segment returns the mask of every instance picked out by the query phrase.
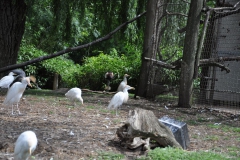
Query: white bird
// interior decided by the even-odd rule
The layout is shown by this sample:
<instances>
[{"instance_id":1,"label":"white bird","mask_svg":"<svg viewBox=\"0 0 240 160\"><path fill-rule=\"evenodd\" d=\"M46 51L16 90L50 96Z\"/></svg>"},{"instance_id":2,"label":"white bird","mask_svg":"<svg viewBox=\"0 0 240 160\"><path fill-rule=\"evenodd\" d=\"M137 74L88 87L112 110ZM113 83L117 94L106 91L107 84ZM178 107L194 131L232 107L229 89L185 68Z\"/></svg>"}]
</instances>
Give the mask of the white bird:
<instances>
[{"instance_id":1,"label":"white bird","mask_svg":"<svg viewBox=\"0 0 240 160\"><path fill-rule=\"evenodd\" d=\"M65 95L67 98L74 102L74 106L75 104L75 100L79 100L83 105L83 100L81 94L82 96L82 92L80 88L75 87L75 88L70 89Z\"/></svg>"},{"instance_id":2,"label":"white bird","mask_svg":"<svg viewBox=\"0 0 240 160\"><path fill-rule=\"evenodd\" d=\"M133 89L133 90L136 89L128 85L126 85L123 90L124 91L120 91L115 94L111 100L108 106L108 109L116 109L116 116L118 115L117 112L118 109L122 104L127 102L129 97L128 90Z\"/></svg>"},{"instance_id":3,"label":"white bird","mask_svg":"<svg viewBox=\"0 0 240 160\"><path fill-rule=\"evenodd\" d=\"M15 73L11 72L8 74L9 75L3 77L0 81L0 88L9 88L10 84L14 81L14 77Z\"/></svg>"},{"instance_id":4,"label":"white bird","mask_svg":"<svg viewBox=\"0 0 240 160\"><path fill-rule=\"evenodd\" d=\"M36 135L33 131L26 131L22 133L21 133L16 142L14 150L14 160L27 160L34 151L36 149L38 141Z\"/></svg>"},{"instance_id":5,"label":"white bird","mask_svg":"<svg viewBox=\"0 0 240 160\"><path fill-rule=\"evenodd\" d=\"M123 91L125 87L127 84L127 78L129 75L128 74L124 74L123 79L123 80L118 87L117 92L122 91Z\"/></svg>"},{"instance_id":6,"label":"white bird","mask_svg":"<svg viewBox=\"0 0 240 160\"><path fill-rule=\"evenodd\" d=\"M15 82L9 89L7 93L7 95L3 103L5 105L12 106L12 116L13 114L13 107L15 103L17 105L17 107L19 114L21 114L18 107L18 104L21 98L23 93L25 90L28 83L30 83L30 77L26 77L24 78L23 78L21 82Z\"/></svg>"}]
</instances>

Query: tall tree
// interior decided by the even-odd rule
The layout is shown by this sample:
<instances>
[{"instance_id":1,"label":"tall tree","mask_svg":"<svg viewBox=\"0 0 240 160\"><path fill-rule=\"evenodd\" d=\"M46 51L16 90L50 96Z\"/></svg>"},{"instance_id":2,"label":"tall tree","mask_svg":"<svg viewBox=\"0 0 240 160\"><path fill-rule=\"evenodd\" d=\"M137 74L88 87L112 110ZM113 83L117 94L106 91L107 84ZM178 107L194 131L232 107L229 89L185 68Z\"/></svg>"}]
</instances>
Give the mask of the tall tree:
<instances>
[{"instance_id":1,"label":"tall tree","mask_svg":"<svg viewBox=\"0 0 240 160\"><path fill-rule=\"evenodd\" d=\"M0 18L0 32L1 30L0 37L0 68L8 65L15 64L17 60L18 51L20 46L25 27L26 15L26 7L27 7L24 1L25 0L1 0L0 3L0 11L1 9ZM1 76L3 75L1 72Z\"/></svg>"},{"instance_id":2,"label":"tall tree","mask_svg":"<svg viewBox=\"0 0 240 160\"><path fill-rule=\"evenodd\" d=\"M158 51L159 49L160 40L159 38L161 29L161 24L160 17L162 17L163 12L162 7L161 7L164 2L163 0L148 0L147 9L146 21L146 25L144 35L144 40L142 58L142 63L140 72L140 76L136 93L136 95L144 97L152 97L151 93L149 92L151 87L150 83L152 76L153 66L151 61L148 61L144 60L144 57L152 58L155 59Z\"/></svg>"},{"instance_id":3,"label":"tall tree","mask_svg":"<svg viewBox=\"0 0 240 160\"><path fill-rule=\"evenodd\" d=\"M178 106L181 107L191 107L191 100L193 84L194 76L193 78L194 72L194 66L197 48L198 37L200 20L201 16L201 12L203 5L203 0L191 0L190 9L188 16L188 18L186 32L184 44L183 57L181 67L181 75L180 82L179 97Z\"/></svg>"}]
</instances>

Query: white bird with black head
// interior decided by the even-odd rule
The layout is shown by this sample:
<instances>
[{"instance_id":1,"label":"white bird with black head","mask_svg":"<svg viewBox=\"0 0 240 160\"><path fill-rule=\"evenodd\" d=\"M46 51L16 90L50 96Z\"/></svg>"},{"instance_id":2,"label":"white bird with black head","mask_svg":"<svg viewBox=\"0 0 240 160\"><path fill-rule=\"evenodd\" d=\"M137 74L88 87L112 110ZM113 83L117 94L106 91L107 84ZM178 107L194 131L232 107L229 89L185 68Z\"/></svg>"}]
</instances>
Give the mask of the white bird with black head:
<instances>
[{"instance_id":1,"label":"white bird with black head","mask_svg":"<svg viewBox=\"0 0 240 160\"><path fill-rule=\"evenodd\" d=\"M19 108L18 109L18 104L26 88L26 87L30 82L30 77L26 77L22 78L21 82L15 82L9 89L7 93L7 95L3 103L3 104L8 106L12 106L12 115L14 114L13 111L14 104L16 104L18 111L19 114L21 114Z\"/></svg>"},{"instance_id":2,"label":"white bird with black head","mask_svg":"<svg viewBox=\"0 0 240 160\"><path fill-rule=\"evenodd\" d=\"M65 94L66 97L72 101L73 101L73 102L75 106L75 101L77 101L77 100L81 102L83 105L82 93L81 89L76 87L71 89Z\"/></svg>"},{"instance_id":3,"label":"white bird with black head","mask_svg":"<svg viewBox=\"0 0 240 160\"><path fill-rule=\"evenodd\" d=\"M36 149L38 141L36 135L33 131L26 131L22 133L21 133L16 142L14 150L14 160L28 160L28 159L34 151Z\"/></svg>"},{"instance_id":4,"label":"white bird with black head","mask_svg":"<svg viewBox=\"0 0 240 160\"><path fill-rule=\"evenodd\" d=\"M120 91L115 94L112 98L108 106L108 109L115 109L116 111L116 116L118 115L117 111L120 106L122 106L122 104L127 102L129 98L128 90L134 89L132 90L136 89L128 85L126 85L123 90L124 91Z\"/></svg>"}]
</instances>

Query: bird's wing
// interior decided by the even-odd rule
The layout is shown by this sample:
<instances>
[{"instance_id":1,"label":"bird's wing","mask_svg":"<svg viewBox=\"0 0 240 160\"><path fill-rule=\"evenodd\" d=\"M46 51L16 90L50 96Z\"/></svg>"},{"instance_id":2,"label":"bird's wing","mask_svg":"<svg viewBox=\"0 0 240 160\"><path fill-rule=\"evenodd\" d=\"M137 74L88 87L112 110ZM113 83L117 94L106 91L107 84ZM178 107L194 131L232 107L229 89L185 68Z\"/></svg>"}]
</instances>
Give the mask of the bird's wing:
<instances>
[{"instance_id":1,"label":"bird's wing","mask_svg":"<svg viewBox=\"0 0 240 160\"><path fill-rule=\"evenodd\" d=\"M124 93L123 92L119 92L115 94L111 100L108 106L109 110L111 108L116 108L122 105L123 103L124 97Z\"/></svg>"},{"instance_id":2,"label":"bird's wing","mask_svg":"<svg viewBox=\"0 0 240 160\"><path fill-rule=\"evenodd\" d=\"M7 76L3 77L0 81L0 87L4 88L8 88L9 85L13 82L14 78L13 76Z\"/></svg>"},{"instance_id":3,"label":"bird's wing","mask_svg":"<svg viewBox=\"0 0 240 160\"><path fill-rule=\"evenodd\" d=\"M117 91L120 92L118 91L123 91L124 87L125 89L126 84L123 80L118 87Z\"/></svg>"},{"instance_id":4,"label":"bird's wing","mask_svg":"<svg viewBox=\"0 0 240 160\"><path fill-rule=\"evenodd\" d=\"M24 84L23 86L21 82L17 82L13 84L9 89L7 93L7 95L3 103L3 104L8 105L14 103L18 103L20 99L21 98L23 93L25 89Z\"/></svg>"}]
</instances>

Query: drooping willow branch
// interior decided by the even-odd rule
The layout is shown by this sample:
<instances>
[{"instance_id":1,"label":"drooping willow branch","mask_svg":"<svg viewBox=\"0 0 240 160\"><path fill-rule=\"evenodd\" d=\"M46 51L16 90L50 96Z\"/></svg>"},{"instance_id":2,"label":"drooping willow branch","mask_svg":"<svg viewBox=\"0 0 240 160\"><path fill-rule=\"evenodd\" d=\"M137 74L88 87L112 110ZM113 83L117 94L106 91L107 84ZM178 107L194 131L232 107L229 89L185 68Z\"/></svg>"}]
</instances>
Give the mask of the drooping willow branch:
<instances>
[{"instance_id":1,"label":"drooping willow branch","mask_svg":"<svg viewBox=\"0 0 240 160\"><path fill-rule=\"evenodd\" d=\"M129 24L138 19L146 14L146 11L140 14L136 17L120 25L114 30L103 37L100 38L86 44L74 47L71 47L55 53L44 56L39 57L19 64L10 65L2 68L0 68L0 73L6 71L18 68L29 65L35 63L41 62L41 61L53 58L67 53L79 50L83 48L85 48L96 44L100 42L105 41L109 39L118 31Z\"/></svg>"}]
</instances>

